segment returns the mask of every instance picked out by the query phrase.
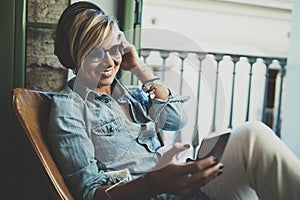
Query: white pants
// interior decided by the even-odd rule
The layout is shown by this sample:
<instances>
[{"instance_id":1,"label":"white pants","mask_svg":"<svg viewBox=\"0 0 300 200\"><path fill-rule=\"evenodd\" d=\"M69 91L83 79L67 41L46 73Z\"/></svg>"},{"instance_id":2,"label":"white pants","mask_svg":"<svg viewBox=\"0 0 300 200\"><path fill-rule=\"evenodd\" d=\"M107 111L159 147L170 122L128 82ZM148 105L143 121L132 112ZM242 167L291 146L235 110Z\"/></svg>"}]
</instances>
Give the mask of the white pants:
<instances>
[{"instance_id":1,"label":"white pants","mask_svg":"<svg viewBox=\"0 0 300 200\"><path fill-rule=\"evenodd\" d=\"M201 189L210 199L225 200L257 200L258 198L262 200L300 200L300 161L278 137L274 133L272 130L262 123L258 122L248 122L233 131L229 142L224 153L221 161L225 166L222 174Z\"/></svg>"}]
</instances>

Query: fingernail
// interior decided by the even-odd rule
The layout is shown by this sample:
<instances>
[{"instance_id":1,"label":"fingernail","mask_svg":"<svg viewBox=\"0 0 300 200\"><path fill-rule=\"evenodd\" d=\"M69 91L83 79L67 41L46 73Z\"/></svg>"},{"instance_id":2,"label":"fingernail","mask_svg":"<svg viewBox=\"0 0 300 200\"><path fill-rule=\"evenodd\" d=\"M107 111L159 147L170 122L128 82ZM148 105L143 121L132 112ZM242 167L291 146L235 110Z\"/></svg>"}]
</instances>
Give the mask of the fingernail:
<instances>
[{"instance_id":1,"label":"fingernail","mask_svg":"<svg viewBox=\"0 0 300 200\"><path fill-rule=\"evenodd\" d=\"M219 168L219 169L223 169L224 167L224 165L220 165Z\"/></svg>"},{"instance_id":2,"label":"fingernail","mask_svg":"<svg viewBox=\"0 0 300 200\"><path fill-rule=\"evenodd\" d=\"M190 148L190 144L184 144L183 146L186 148Z\"/></svg>"},{"instance_id":3,"label":"fingernail","mask_svg":"<svg viewBox=\"0 0 300 200\"><path fill-rule=\"evenodd\" d=\"M217 175L218 176L220 176L223 172L224 171L219 171Z\"/></svg>"}]
</instances>

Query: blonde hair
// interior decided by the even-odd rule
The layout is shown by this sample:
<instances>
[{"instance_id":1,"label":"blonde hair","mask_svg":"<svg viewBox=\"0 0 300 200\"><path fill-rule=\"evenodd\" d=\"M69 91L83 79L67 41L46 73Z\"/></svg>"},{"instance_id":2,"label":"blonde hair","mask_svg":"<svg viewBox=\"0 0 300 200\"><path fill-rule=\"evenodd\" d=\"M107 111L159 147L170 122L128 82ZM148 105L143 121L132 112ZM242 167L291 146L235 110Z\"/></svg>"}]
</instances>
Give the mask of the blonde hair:
<instances>
[{"instance_id":1,"label":"blonde hair","mask_svg":"<svg viewBox=\"0 0 300 200\"><path fill-rule=\"evenodd\" d=\"M62 14L57 25L55 35L55 48L54 52L64 67L77 71L86 56L91 50L97 46L102 44L113 32L119 30L117 20L113 17L106 15L101 8L94 4L90 2L76 2L67 7Z\"/></svg>"}]
</instances>

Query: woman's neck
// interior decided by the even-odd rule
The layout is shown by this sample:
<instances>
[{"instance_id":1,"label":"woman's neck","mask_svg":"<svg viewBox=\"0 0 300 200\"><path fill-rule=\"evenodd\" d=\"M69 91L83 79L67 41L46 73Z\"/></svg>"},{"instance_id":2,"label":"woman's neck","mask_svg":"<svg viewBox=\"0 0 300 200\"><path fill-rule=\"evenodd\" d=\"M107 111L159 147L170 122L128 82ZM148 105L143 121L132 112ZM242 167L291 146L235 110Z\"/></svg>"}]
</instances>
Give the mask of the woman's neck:
<instances>
[{"instance_id":1,"label":"woman's neck","mask_svg":"<svg viewBox=\"0 0 300 200\"><path fill-rule=\"evenodd\" d=\"M109 85L110 86L100 87L95 88L95 91L99 94L105 94L109 96L113 96L111 94L111 86Z\"/></svg>"},{"instance_id":2,"label":"woman's neck","mask_svg":"<svg viewBox=\"0 0 300 200\"><path fill-rule=\"evenodd\" d=\"M103 86L97 85L92 84L85 80L81 79L79 78L81 77L76 77L76 80L80 82L80 84L82 84L86 86L92 90L96 91L99 94L105 94L109 96L111 96L112 92L111 93L111 88L112 86L111 85L107 85Z\"/></svg>"}]
</instances>

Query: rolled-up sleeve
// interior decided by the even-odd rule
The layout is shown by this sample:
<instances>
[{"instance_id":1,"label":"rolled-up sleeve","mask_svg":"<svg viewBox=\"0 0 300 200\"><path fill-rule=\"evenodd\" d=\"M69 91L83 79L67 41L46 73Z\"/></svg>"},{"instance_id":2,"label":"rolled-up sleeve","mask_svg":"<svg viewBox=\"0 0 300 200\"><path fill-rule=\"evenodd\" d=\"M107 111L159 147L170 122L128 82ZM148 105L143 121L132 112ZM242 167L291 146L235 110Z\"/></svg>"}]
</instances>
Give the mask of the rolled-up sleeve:
<instances>
[{"instance_id":1,"label":"rolled-up sleeve","mask_svg":"<svg viewBox=\"0 0 300 200\"><path fill-rule=\"evenodd\" d=\"M158 127L159 128L163 130L174 131L180 130L180 129L186 125L187 121L187 117L186 113L183 108L183 103L187 101L189 97L178 96L174 95L173 91L169 89L170 91L170 95L166 100L162 100L157 98L150 100L150 104L149 113L150 117L155 121Z\"/></svg>"},{"instance_id":2,"label":"rolled-up sleeve","mask_svg":"<svg viewBox=\"0 0 300 200\"><path fill-rule=\"evenodd\" d=\"M61 172L71 192L76 199L85 199L92 200L96 189L101 185L107 183L107 178L104 174L104 172L98 169L97 162L95 158L93 144L86 131L84 116L84 108L83 103L78 100L76 101L72 98L68 96L58 96L53 96L53 100L49 123L47 138L47 142L53 157Z\"/></svg>"},{"instance_id":3,"label":"rolled-up sleeve","mask_svg":"<svg viewBox=\"0 0 300 200\"><path fill-rule=\"evenodd\" d=\"M187 116L183 108L183 103L189 100L189 97L183 96L178 96L169 88L170 94L167 99L163 100L156 98L152 99L148 97L144 91L140 88L136 87L131 87L130 90L134 97L139 103L137 104L133 102L136 106L136 110L139 110L139 105L143 106L146 113L145 114L149 116L155 123L157 127L163 130L176 131L180 129L186 125L187 121ZM141 114L136 112L132 115L139 115ZM143 116L139 116L138 118L143 118Z\"/></svg>"}]
</instances>

